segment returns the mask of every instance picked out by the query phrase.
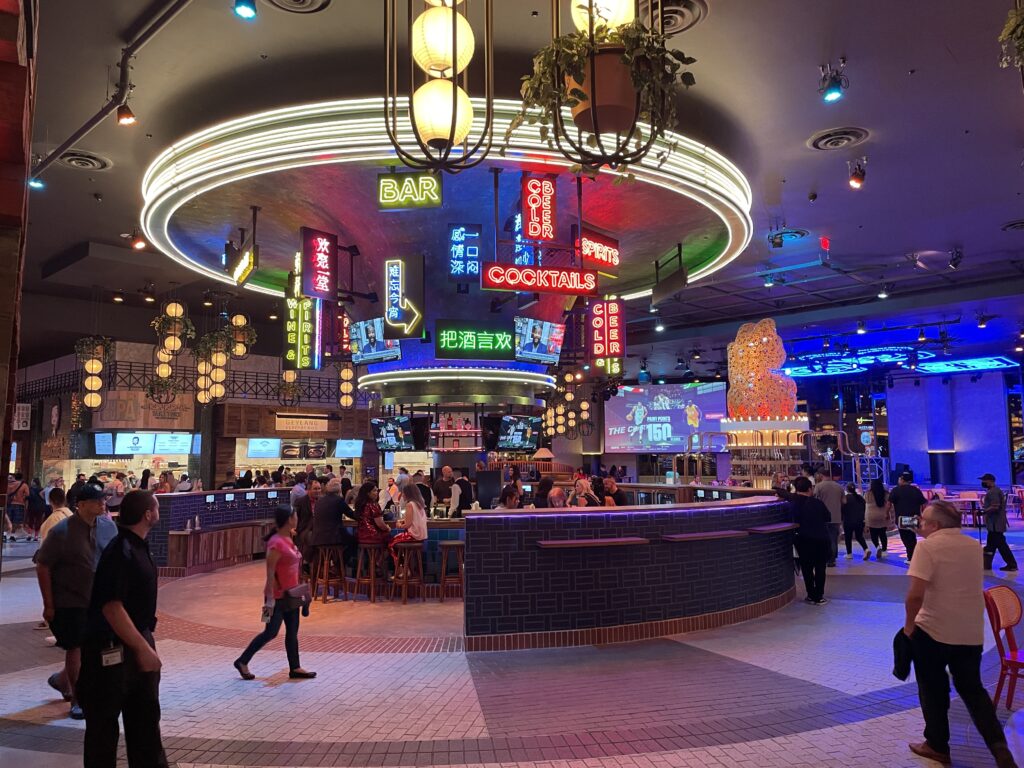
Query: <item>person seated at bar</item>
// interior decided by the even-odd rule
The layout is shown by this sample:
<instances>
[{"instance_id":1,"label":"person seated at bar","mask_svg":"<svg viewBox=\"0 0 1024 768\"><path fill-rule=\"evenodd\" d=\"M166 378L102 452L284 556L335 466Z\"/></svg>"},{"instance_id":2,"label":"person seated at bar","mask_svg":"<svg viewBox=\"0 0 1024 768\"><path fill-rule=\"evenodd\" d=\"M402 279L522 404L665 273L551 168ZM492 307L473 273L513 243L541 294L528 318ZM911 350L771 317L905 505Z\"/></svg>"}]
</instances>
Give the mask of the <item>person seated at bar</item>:
<instances>
[{"instance_id":1,"label":"person seated at bar","mask_svg":"<svg viewBox=\"0 0 1024 768\"><path fill-rule=\"evenodd\" d=\"M549 476L541 479L537 487L534 497L534 504L536 508L547 508L549 505L549 495L554 486L554 482Z\"/></svg>"},{"instance_id":2,"label":"person seated at bar","mask_svg":"<svg viewBox=\"0 0 1024 768\"><path fill-rule=\"evenodd\" d=\"M227 470L225 474L225 481L217 488L220 490L233 490L236 486L236 477L233 470Z\"/></svg>"},{"instance_id":3,"label":"person seated at bar","mask_svg":"<svg viewBox=\"0 0 1024 768\"><path fill-rule=\"evenodd\" d=\"M401 502L404 513L397 523L397 528L402 529L391 540L389 544L390 552L396 568L396 575L402 575L397 571L398 565L398 554L395 548L397 544L405 542L421 542L426 540L428 535L426 511L423 498L417 485L411 482L406 482L401 493Z\"/></svg>"},{"instance_id":4,"label":"person seated at bar","mask_svg":"<svg viewBox=\"0 0 1024 768\"><path fill-rule=\"evenodd\" d=\"M617 507L628 506L628 499L626 493L621 489L619 489L616 480L610 475L603 480L605 493L604 500L604 505Z\"/></svg>"},{"instance_id":5,"label":"person seated at bar","mask_svg":"<svg viewBox=\"0 0 1024 768\"><path fill-rule=\"evenodd\" d=\"M175 488L175 492L181 493L193 491L193 484L190 479L188 474L183 473L180 477L178 482Z\"/></svg>"},{"instance_id":6,"label":"person seated at bar","mask_svg":"<svg viewBox=\"0 0 1024 768\"><path fill-rule=\"evenodd\" d=\"M322 487L320 481L315 480L309 484L306 495L300 498L295 506L297 521L295 532L295 540L299 551L303 554L304 560L308 563L311 558L311 550L310 543L312 536L313 519L315 506L321 495Z\"/></svg>"},{"instance_id":7,"label":"person seated at bar","mask_svg":"<svg viewBox=\"0 0 1024 768\"><path fill-rule=\"evenodd\" d=\"M390 537L391 528L383 518L383 514L379 502L379 490L376 483L367 480L357 491L354 501L354 509L358 522L356 530L358 545L377 544L387 544ZM384 568L384 551L380 550L379 558L371 566Z\"/></svg>"},{"instance_id":8,"label":"person seated at bar","mask_svg":"<svg viewBox=\"0 0 1024 768\"><path fill-rule=\"evenodd\" d=\"M547 508L562 508L566 507L566 497L564 489L560 487L553 487L548 495L546 504Z\"/></svg>"},{"instance_id":9,"label":"person seated at bar","mask_svg":"<svg viewBox=\"0 0 1024 768\"><path fill-rule=\"evenodd\" d=\"M567 505L571 507L592 507L603 506L598 497L593 493L590 481L581 478L576 480L573 490L568 499Z\"/></svg>"},{"instance_id":10,"label":"person seated at bar","mask_svg":"<svg viewBox=\"0 0 1024 768\"><path fill-rule=\"evenodd\" d=\"M504 486L499 497L499 502L493 509L509 510L513 510L518 508L520 500L516 487L510 483Z\"/></svg>"},{"instance_id":11,"label":"person seated at bar","mask_svg":"<svg viewBox=\"0 0 1024 768\"><path fill-rule=\"evenodd\" d=\"M345 517L358 521L355 514L340 496L341 486L340 481L336 478L327 483L322 495L314 505L312 532L309 544L312 548L335 546L345 547L344 558L346 563L354 560L356 552L356 538L346 529L344 521Z\"/></svg>"}]
</instances>

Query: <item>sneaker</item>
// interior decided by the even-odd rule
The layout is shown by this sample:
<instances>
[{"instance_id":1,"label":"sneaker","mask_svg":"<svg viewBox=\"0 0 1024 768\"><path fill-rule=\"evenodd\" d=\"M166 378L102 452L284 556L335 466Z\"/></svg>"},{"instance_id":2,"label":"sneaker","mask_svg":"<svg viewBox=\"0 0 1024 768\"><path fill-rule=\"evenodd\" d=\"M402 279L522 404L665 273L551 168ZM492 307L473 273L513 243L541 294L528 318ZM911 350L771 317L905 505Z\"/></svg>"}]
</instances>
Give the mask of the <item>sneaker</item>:
<instances>
[{"instance_id":1,"label":"sneaker","mask_svg":"<svg viewBox=\"0 0 1024 768\"><path fill-rule=\"evenodd\" d=\"M40 621L32 628L35 630L47 630L49 627L48 623L44 621Z\"/></svg>"},{"instance_id":2,"label":"sneaker","mask_svg":"<svg viewBox=\"0 0 1024 768\"><path fill-rule=\"evenodd\" d=\"M62 688L59 683L60 673L58 672L50 675L47 680L48 685L60 694L65 701L71 701L71 695Z\"/></svg>"},{"instance_id":3,"label":"sneaker","mask_svg":"<svg viewBox=\"0 0 1024 768\"><path fill-rule=\"evenodd\" d=\"M845 559L852 559L853 557L852 553L848 553L845 555Z\"/></svg>"},{"instance_id":4,"label":"sneaker","mask_svg":"<svg viewBox=\"0 0 1024 768\"><path fill-rule=\"evenodd\" d=\"M805 603L811 604L815 604L816 602L815 600L810 597L806 597L804 600Z\"/></svg>"},{"instance_id":5,"label":"sneaker","mask_svg":"<svg viewBox=\"0 0 1024 768\"><path fill-rule=\"evenodd\" d=\"M71 706L69 714L72 720L84 720L85 716L83 711L81 707L76 703Z\"/></svg>"},{"instance_id":6,"label":"sneaker","mask_svg":"<svg viewBox=\"0 0 1024 768\"><path fill-rule=\"evenodd\" d=\"M886 550L882 549L878 549L876 553L876 559L879 560L885 558L886 554Z\"/></svg>"},{"instance_id":7,"label":"sneaker","mask_svg":"<svg viewBox=\"0 0 1024 768\"><path fill-rule=\"evenodd\" d=\"M1011 566L1005 565L999 569L1005 572L1017 572L1019 567L1015 566Z\"/></svg>"},{"instance_id":8,"label":"sneaker","mask_svg":"<svg viewBox=\"0 0 1024 768\"><path fill-rule=\"evenodd\" d=\"M815 601L815 605L821 606L826 604L830 601L826 598L823 597Z\"/></svg>"},{"instance_id":9,"label":"sneaker","mask_svg":"<svg viewBox=\"0 0 1024 768\"><path fill-rule=\"evenodd\" d=\"M926 742L920 743L912 743L908 745L909 749L916 755L938 762L944 765L951 765L952 761L949 753L942 753L935 750Z\"/></svg>"},{"instance_id":10,"label":"sneaker","mask_svg":"<svg viewBox=\"0 0 1024 768\"><path fill-rule=\"evenodd\" d=\"M865 549L863 557L864 561L868 561L872 559L872 554L871 550L867 549Z\"/></svg>"},{"instance_id":11,"label":"sneaker","mask_svg":"<svg viewBox=\"0 0 1024 768\"><path fill-rule=\"evenodd\" d=\"M836 563L835 561L831 561L827 563L827 567L830 568L834 568L836 567Z\"/></svg>"}]
</instances>

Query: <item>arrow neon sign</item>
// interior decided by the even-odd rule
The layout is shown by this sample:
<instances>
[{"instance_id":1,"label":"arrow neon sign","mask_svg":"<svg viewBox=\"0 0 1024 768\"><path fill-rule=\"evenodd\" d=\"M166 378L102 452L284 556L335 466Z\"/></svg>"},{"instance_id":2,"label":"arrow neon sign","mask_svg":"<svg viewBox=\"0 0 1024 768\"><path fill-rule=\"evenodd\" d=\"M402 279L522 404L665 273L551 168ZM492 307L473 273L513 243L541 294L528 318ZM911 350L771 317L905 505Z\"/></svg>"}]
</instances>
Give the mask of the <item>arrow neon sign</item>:
<instances>
[{"instance_id":1,"label":"arrow neon sign","mask_svg":"<svg viewBox=\"0 0 1024 768\"><path fill-rule=\"evenodd\" d=\"M385 323L392 328L400 329L403 337L413 336L422 319L422 315L413 302L405 296L405 277L406 263L400 259L390 259L385 261L385 281L387 293L387 298L385 310Z\"/></svg>"}]
</instances>

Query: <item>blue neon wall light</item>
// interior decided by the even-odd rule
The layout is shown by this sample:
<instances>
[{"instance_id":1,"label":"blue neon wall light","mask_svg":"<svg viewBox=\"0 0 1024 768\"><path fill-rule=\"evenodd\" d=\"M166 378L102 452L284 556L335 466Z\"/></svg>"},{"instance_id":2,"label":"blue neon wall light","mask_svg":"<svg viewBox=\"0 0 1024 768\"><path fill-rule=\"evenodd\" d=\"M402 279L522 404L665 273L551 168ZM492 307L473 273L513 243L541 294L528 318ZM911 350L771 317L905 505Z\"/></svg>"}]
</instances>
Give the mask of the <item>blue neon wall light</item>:
<instances>
[{"instance_id":1,"label":"blue neon wall light","mask_svg":"<svg viewBox=\"0 0 1024 768\"><path fill-rule=\"evenodd\" d=\"M915 353L918 360L927 360L935 357L935 353L925 350L921 350L911 345L885 345L846 351L825 351L795 356L784 369L784 373L792 377L838 376L864 372L873 365L895 365L908 362Z\"/></svg>"},{"instance_id":2,"label":"blue neon wall light","mask_svg":"<svg viewBox=\"0 0 1024 768\"><path fill-rule=\"evenodd\" d=\"M1003 356L990 356L986 357L969 358L956 360L936 360L919 364L917 371L932 374L950 374L954 373L1012 369L1020 367L1018 362Z\"/></svg>"}]
</instances>

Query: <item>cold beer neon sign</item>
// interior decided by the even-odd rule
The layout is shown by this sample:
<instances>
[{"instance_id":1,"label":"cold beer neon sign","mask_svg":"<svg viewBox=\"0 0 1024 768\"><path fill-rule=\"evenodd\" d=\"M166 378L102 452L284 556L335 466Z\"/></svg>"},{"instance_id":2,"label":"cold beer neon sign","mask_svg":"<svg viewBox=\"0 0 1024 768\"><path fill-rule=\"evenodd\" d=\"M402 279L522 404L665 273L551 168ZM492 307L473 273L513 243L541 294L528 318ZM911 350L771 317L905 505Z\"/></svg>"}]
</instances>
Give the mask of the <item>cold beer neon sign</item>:
<instances>
[{"instance_id":1,"label":"cold beer neon sign","mask_svg":"<svg viewBox=\"0 0 1024 768\"><path fill-rule=\"evenodd\" d=\"M588 324L588 349L592 360L622 359L625 355L625 327L622 302L616 300L591 302L589 309Z\"/></svg>"},{"instance_id":2,"label":"cold beer neon sign","mask_svg":"<svg viewBox=\"0 0 1024 768\"><path fill-rule=\"evenodd\" d=\"M522 182L522 210L524 229L524 236L527 240L542 241L555 241L556 193L556 185L554 179L538 177L525 177Z\"/></svg>"}]
</instances>

